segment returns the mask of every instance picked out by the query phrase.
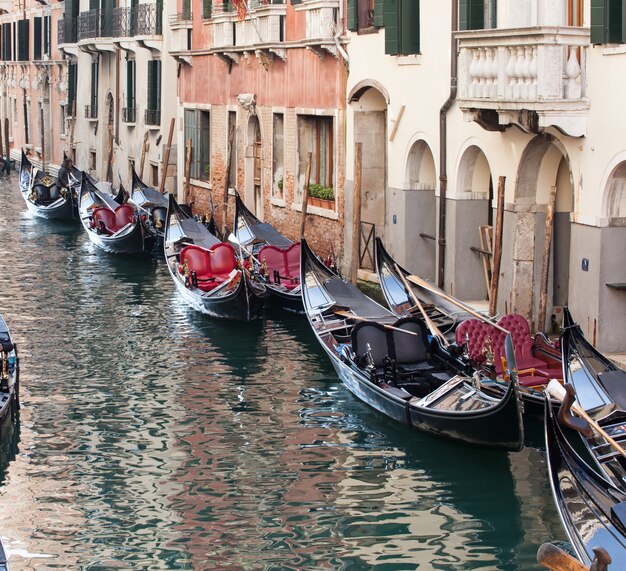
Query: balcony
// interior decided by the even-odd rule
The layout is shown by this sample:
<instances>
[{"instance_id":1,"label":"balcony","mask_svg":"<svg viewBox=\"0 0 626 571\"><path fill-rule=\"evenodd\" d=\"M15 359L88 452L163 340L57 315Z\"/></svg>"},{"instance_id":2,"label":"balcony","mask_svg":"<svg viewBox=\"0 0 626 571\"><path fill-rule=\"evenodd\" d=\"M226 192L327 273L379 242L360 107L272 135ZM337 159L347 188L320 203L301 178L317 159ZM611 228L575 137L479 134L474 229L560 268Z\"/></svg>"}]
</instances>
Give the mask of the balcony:
<instances>
[{"instance_id":1,"label":"balcony","mask_svg":"<svg viewBox=\"0 0 626 571\"><path fill-rule=\"evenodd\" d=\"M61 19L57 22L58 28L58 45L69 44L75 44L78 40L77 18L69 18L67 19Z\"/></svg>"},{"instance_id":2,"label":"balcony","mask_svg":"<svg viewBox=\"0 0 626 571\"><path fill-rule=\"evenodd\" d=\"M125 107L127 108L122 108L122 122L127 123L135 123L136 119L136 108L132 107Z\"/></svg>"},{"instance_id":3,"label":"balcony","mask_svg":"<svg viewBox=\"0 0 626 571\"><path fill-rule=\"evenodd\" d=\"M466 116L490 130L502 130L514 124L529 132L535 132L552 126L571 136L583 136L586 132L589 102L586 96L586 59L590 39L588 28L549 27L480 30L456 33L459 43L459 106Z\"/></svg>"},{"instance_id":4,"label":"balcony","mask_svg":"<svg viewBox=\"0 0 626 571\"><path fill-rule=\"evenodd\" d=\"M91 120L97 120L98 118L98 109L97 105L86 105L85 108L85 118Z\"/></svg>"},{"instance_id":5,"label":"balcony","mask_svg":"<svg viewBox=\"0 0 626 571\"><path fill-rule=\"evenodd\" d=\"M161 110L153 110L147 109L145 112L145 116L144 121L146 126L155 126L160 127L161 117Z\"/></svg>"}]
</instances>

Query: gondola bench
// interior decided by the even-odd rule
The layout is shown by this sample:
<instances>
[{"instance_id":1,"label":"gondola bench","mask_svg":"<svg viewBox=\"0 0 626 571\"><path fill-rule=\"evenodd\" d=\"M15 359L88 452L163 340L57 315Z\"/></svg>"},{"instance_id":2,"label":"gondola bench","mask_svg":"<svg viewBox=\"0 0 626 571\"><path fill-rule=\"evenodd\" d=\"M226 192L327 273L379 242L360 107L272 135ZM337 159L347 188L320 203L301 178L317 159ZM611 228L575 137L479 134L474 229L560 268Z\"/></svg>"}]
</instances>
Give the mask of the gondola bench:
<instances>
[{"instance_id":1,"label":"gondola bench","mask_svg":"<svg viewBox=\"0 0 626 571\"><path fill-rule=\"evenodd\" d=\"M267 278L270 283L283 286L288 290L292 290L298 286L300 282L300 243L291 245L287 248L279 248L275 246L268 245L263 247L259 250L258 257L261 262L267 265L268 274Z\"/></svg>"},{"instance_id":2,"label":"gondola bench","mask_svg":"<svg viewBox=\"0 0 626 571\"><path fill-rule=\"evenodd\" d=\"M559 362L550 362L537 358L533 352L534 342L531 336L528 321L522 316L518 314L506 314L496 323L501 327L508 330L511 334L519 375L519 384L526 387L544 385L552 378L562 379L562 375ZM456 343L460 346L467 341L470 360L477 365L484 365L486 360L484 353L486 340L490 338L494 361L495 373L501 377L504 373L505 351L504 347L506 334L484 322L473 318L460 323L455 332Z\"/></svg>"},{"instance_id":3,"label":"gondola bench","mask_svg":"<svg viewBox=\"0 0 626 571\"><path fill-rule=\"evenodd\" d=\"M190 273L195 271L195 277L197 281L197 288L203 291L210 291L229 279L231 272L238 267L234 249L229 243L219 243L207 249L192 245L184 247L181 251L179 257L179 271L182 275L184 271L185 262Z\"/></svg>"},{"instance_id":4,"label":"gondola bench","mask_svg":"<svg viewBox=\"0 0 626 571\"><path fill-rule=\"evenodd\" d=\"M136 213L133 207L127 204L119 205L114 212L106 207L99 207L94 209L91 215L90 227L94 229L100 234L113 235L128 225L134 223L136 219Z\"/></svg>"}]
</instances>

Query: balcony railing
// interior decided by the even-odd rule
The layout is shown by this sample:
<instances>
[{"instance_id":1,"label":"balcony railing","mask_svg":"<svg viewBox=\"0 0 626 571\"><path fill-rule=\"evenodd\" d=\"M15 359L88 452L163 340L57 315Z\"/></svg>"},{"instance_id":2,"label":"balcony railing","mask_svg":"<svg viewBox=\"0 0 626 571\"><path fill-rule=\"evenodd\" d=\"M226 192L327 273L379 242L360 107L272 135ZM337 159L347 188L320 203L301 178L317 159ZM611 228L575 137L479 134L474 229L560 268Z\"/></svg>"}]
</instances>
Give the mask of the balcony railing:
<instances>
[{"instance_id":1,"label":"balcony railing","mask_svg":"<svg viewBox=\"0 0 626 571\"><path fill-rule=\"evenodd\" d=\"M122 108L122 121L125 123L135 123L136 119L136 108L132 107L125 107L127 108Z\"/></svg>"},{"instance_id":2,"label":"balcony railing","mask_svg":"<svg viewBox=\"0 0 626 571\"><path fill-rule=\"evenodd\" d=\"M535 28L495 29L459 33L459 103L462 109L489 109L498 111L502 115L501 120L506 123L506 112L528 110L538 113L541 126L555 125L562 126L559 119L552 121L555 116L579 115L588 106L586 102L586 62L589 39L589 29L560 27L533 27ZM545 116L542 122L542 112Z\"/></svg>"},{"instance_id":3,"label":"balcony railing","mask_svg":"<svg viewBox=\"0 0 626 571\"><path fill-rule=\"evenodd\" d=\"M147 109L145 112L145 124L148 125L156 126L160 125L161 119L161 110L153 110Z\"/></svg>"},{"instance_id":4,"label":"balcony railing","mask_svg":"<svg viewBox=\"0 0 626 571\"><path fill-rule=\"evenodd\" d=\"M131 35L162 35L162 25L163 21L162 14L162 5L152 4L139 4L131 9L130 24L131 22Z\"/></svg>"},{"instance_id":5,"label":"balcony railing","mask_svg":"<svg viewBox=\"0 0 626 571\"><path fill-rule=\"evenodd\" d=\"M58 44L61 45L67 43L76 43L78 38L77 27L77 18L69 18L67 19L60 19L58 22Z\"/></svg>"},{"instance_id":6,"label":"balcony railing","mask_svg":"<svg viewBox=\"0 0 626 571\"><path fill-rule=\"evenodd\" d=\"M337 29L337 25L339 14L339 0L324 0L326 1L316 3L314 7L306 9L305 16L306 26L306 40L332 40ZM306 4L302 7L306 8Z\"/></svg>"},{"instance_id":7,"label":"balcony railing","mask_svg":"<svg viewBox=\"0 0 626 571\"><path fill-rule=\"evenodd\" d=\"M88 119L97 119L98 117L98 110L97 105L86 105L85 108L85 118Z\"/></svg>"},{"instance_id":8,"label":"balcony railing","mask_svg":"<svg viewBox=\"0 0 626 571\"><path fill-rule=\"evenodd\" d=\"M129 35L130 23L130 9L125 7L119 7L113 9L113 37L117 38L126 37Z\"/></svg>"}]
</instances>

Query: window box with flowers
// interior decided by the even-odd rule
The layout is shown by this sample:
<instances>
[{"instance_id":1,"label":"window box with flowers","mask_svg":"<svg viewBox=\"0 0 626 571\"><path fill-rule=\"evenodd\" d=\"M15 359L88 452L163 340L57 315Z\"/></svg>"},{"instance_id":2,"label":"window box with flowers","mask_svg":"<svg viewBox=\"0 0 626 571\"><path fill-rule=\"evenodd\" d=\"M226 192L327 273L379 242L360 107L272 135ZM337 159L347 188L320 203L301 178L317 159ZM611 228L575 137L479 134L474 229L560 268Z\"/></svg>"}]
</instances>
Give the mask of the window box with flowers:
<instances>
[{"instance_id":1,"label":"window box with flowers","mask_svg":"<svg viewBox=\"0 0 626 571\"><path fill-rule=\"evenodd\" d=\"M308 204L312 206L333 210L335 206L335 199L333 187L329 187L319 184L310 184L308 188Z\"/></svg>"}]
</instances>

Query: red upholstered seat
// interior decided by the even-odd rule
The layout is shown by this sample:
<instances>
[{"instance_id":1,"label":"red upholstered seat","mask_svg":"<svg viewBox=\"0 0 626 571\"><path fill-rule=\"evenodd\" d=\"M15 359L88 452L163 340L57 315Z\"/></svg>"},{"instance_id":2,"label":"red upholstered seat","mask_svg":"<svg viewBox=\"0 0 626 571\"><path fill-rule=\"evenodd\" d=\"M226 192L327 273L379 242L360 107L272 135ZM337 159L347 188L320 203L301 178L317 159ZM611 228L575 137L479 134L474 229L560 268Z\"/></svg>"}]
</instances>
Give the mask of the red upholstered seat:
<instances>
[{"instance_id":1,"label":"red upholstered seat","mask_svg":"<svg viewBox=\"0 0 626 571\"><path fill-rule=\"evenodd\" d=\"M300 244L296 243L285 249L269 245L263 247L259 250L258 259L267 265L269 282L279 284L290 290L298 286L300 279Z\"/></svg>"},{"instance_id":2,"label":"red upholstered seat","mask_svg":"<svg viewBox=\"0 0 626 571\"><path fill-rule=\"evenodd\" d=\"M94 209L91 216L92 220L90 224L91 228L101 228L101 221L104 225L105 231L110 236L128 224L134 222L135 218L135 211L132 206L125 204L119 206L113 211L105 207L101 207Z\"/></svg>"},{"instance_id":3,"label":"red upholstered seat","mask_svg":"<svg viewBox=\"0 0 626 571\"><path fill-rule=\"evenodd\" d=\"M115 232L115 213L107 208L101 207L93 210L92 215L91 227L97 229L102 227L102 224L104 224L104 229L107 234L111 234Z\"/></svg>"},{"instance_id":4,"label":"red upholstered seat","mask_svg":"<svg viewBox=\"0 0 626 571\"><path fill-rule=\"evenodd\" d=\"M228 279L232 270L237 268L237 262L234 249L229 243L219 243L207 250L193 245L187 246L180 251L180 272L186 261L189 272L195 272L198 283L198 289L205 291L213 289Z\"/></svg>"}]
</instances>

